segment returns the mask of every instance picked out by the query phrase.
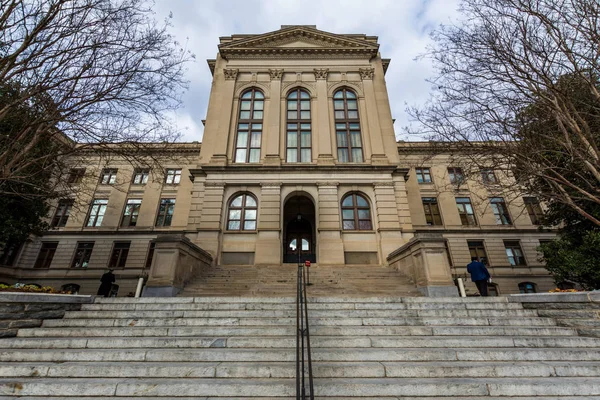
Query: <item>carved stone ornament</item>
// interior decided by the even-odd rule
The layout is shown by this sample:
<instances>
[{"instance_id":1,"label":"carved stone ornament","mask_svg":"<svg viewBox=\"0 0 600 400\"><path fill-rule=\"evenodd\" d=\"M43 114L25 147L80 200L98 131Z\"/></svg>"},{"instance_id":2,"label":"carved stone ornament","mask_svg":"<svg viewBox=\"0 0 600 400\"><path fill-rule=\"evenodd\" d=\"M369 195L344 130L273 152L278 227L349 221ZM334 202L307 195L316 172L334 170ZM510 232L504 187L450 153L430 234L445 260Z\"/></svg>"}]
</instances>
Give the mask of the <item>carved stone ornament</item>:
<instances>
[{"instance_id":1,"label":"carved stone ornament","mask_svg":"<svg viewBox=\"0 0 600 400\"><path fill-rule=\"evenodd\" d=\"M282 69L269 69L270 79L273 80L280 80L282 77L284 70Z\"/></svg>"},{"instance_id":2,"label":"carved stone ornament","mask_svg":"<svg viewBox=\"0 0 600 400\"><path fill-rule=\"evenodd\" d=\"M237 77L238 73L238 69L225 69L223 70L226 81L227 80L235 80Z\"/></svg>"},{"instance_id":3,"label":"carved stone ornament","mask_svg":"<svg viewBox=\"0 0 600 400\"><path fill-rule=\"evenodd\" d=\"M329 70L328 68L325 68L321 69L314 69L314 74L316 79L319 80L323 80L327 79L327 77Z\"/></svg>"},{"instance_id":4,"label":"carved stone ornament","mask_svg":"<svg viewBox=\"0 0 600 400\"><path fill-rule=\"evenodd\" d=\"M359 71L359 73L361 77L361 79L365 80L367 79L372 80L374 76L374 68L360 68Z\"/></svg>"},{"instance_id":5,"label":"carved stone ornament","mask_svg":"<svg viewBox=\"0 0 600 400\"><path fill-rule=\"evenodd\" d=\"M329 187L333 186L335 187L339 186L339 182L336 182L329 181L325 182L316 182L316 185L319 187L323 186L325 187Z\"/></svg>"},{"instance_id":6,"label":"carved stone ornament","mask_svg":"<svg viewBox=\"0 0 600 400\"><path fill-rule=\"evenodd\" d=\"M225 182L221 181L208 181L204 182L204 184L205 187L223 187L227 184Z\"/></svg>"},{"instance_id":7,"label":"carved stone ornament","mask_svg":"<svg viewBox=\"0 0 600 400\"><path fill-rule=\"evenodd\" d=\"M282 182L261 182L260 185L262 187L267 187L278 188L282 186Z\"/></svg>"},{"instance_id":8,"label":"carved stone ornament","mask_svg":"<svg viewBox=\"0 0 600 400\"><path fill-rule=\"evenodd\" d=\"M373 183L373 187L377 188L378 187L392 187L394 186L394 182L392 181L387 181L383 182L375 182Z\"/></svg>"}]
</instances>

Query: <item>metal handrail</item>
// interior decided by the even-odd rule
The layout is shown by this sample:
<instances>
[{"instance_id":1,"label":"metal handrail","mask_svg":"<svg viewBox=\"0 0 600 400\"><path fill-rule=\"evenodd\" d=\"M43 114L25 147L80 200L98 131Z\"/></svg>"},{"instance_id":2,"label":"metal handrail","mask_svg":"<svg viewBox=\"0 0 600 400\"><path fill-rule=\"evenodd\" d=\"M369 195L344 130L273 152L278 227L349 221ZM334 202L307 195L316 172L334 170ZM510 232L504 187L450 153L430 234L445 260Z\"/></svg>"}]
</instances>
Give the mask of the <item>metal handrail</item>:
<instances>
[{"instance_id":1,"label":"metal handrail","mask_svg":"<svg viewBox=\"0 0 600 400\"><path fill-rule=\"evenodd\" d=\"M298 270L296 308L297 329L296 342L296 400L303 400L308 399L314 400L313 379L308 316L308 310L306 293L305 266L299 263ZM305 386L308 382L308 388Z\"/></svg>"}]
</instances>

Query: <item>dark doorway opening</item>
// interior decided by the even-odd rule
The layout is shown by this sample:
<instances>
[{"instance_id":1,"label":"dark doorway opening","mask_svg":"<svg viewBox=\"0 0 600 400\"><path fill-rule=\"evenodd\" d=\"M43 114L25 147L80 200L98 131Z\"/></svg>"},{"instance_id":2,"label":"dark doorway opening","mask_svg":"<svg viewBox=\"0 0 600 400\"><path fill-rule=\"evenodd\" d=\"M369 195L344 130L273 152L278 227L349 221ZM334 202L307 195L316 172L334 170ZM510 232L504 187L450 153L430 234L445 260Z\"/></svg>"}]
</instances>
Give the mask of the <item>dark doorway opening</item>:
<instances>
[{"instance_id":1,"label":"dark doorway opening","mask_svg":"<svg viewBox=\"0 0 600 400\"><path fill-rule=\"evenodd\" d=\"M299 195L290 198L285 204L284 209L284 221L285 225L284 250L284 263L295 263L309 261L315 264L316 260L315 210L312 200L305 196Z\"/></svg>"}]
</instances>

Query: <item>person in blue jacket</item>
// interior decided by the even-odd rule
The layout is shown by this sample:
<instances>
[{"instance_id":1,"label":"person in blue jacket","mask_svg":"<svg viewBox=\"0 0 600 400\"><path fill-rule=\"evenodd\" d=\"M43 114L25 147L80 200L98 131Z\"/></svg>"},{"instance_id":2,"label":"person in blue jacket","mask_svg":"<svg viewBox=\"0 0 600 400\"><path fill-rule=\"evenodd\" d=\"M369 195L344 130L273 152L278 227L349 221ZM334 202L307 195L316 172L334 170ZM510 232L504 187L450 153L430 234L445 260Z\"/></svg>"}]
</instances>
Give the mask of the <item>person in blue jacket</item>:
<instances>
[{"instance_id":1,"label":"person in blue jacket","mask_svg":"<svg viewBox=\"0 0 600 400\"><path fill-rule=\"evenodd\" d=\"M478 289L481 296L488 296L488 282L491 277L485 265L481 262L477 260L477 257L472 257L471 262L467 266L467 272L471 275L471 279L476 285Z\"/></svg>"}]
</instances>

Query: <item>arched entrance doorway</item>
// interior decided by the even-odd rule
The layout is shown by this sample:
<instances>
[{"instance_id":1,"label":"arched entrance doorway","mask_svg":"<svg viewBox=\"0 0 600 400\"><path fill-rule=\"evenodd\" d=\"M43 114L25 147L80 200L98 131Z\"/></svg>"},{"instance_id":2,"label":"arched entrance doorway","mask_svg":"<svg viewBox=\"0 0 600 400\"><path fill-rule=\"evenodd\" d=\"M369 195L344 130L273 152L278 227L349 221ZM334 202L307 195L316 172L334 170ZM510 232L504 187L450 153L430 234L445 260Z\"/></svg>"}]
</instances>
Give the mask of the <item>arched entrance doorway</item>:
<instances>
[{"instance_id":1,"label":"arched entrance doorway","mask_svg":"<svg viewBox=\"0 0 600 400\"><path fill-rule=\"evenodd\" d=\"M316 242L315 219L315 208L311 199L303 195L295 195L287 200L284 207L283 219L285 236L284 235L283 263L297 263L300 257L301 262L308 260L312 262L316 262Z\"/></svg>"}]
</instances>

